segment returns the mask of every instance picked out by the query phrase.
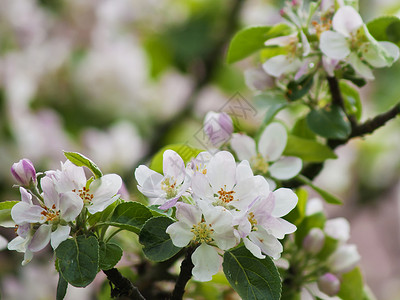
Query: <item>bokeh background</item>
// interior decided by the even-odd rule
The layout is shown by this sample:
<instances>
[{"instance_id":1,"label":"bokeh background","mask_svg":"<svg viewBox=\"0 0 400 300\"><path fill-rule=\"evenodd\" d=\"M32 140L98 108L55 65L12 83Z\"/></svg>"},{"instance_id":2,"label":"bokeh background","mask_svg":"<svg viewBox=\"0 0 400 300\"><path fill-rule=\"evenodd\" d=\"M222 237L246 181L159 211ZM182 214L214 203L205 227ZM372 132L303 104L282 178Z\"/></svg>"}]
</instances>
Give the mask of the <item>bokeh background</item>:
<instances>
[{"instance_id":1,"label":"bokeh background","mask_svg":"<svg viewBox=\"0 0 400 300\"><path fill-rule=\"evenodd\" d=\"M251 59L232 65L227 65L224 60L226 45L237 30L248 25L273 24L280 21L279 10L283 1L194 0L0 0L0 201L20 199L9 171L12 163L24 157L30 159L39 171L56 168L64 161L62 150L78 151L94 160L105 173L117 173L122 176L133 201L135 197L134 169L138 164L146 162L163 145L178 142L197 142L192 138L201 128L202 120L207 110L220 110L230 98L239 95L251 102L252 92L245 85L243 71L252 64ZM339 159L327 162L324 171L316 178L316 183L345 200L342 207L325 207L330 217L345 216L352 224L351 239L356 244L362 256L361 267L367 282L379 300L400 300L400 118L396 118L370 136L353 141L337 149ZM57 278L50 250L44 250L28 266L20 267L23 255L3 249L0 253L0 291L3 299L39 300L54 299ZM392 68L376 71L376 80L361 89L364 119L388 109L400 100L400 64L398 61ZM400 5L397 0L360 1L361 14L366 21L383 14L400 14ZM104 287L104 276L100 273L95 282L85 289L68 288L67 299L108 299L109 293L98 294ZM257 108L257 115L252 119L244 120L244 127L252 132L262 118L262 108ZM126 252L134 252L138 246L132 237L126 236L121 242ZM125 255L120 265L130 267L140 258L133 255ZM9 240L15 236L12 228L1 228L0 234ZM288 119L284 112L279 118Z\"/></svg>"}]
</instances>

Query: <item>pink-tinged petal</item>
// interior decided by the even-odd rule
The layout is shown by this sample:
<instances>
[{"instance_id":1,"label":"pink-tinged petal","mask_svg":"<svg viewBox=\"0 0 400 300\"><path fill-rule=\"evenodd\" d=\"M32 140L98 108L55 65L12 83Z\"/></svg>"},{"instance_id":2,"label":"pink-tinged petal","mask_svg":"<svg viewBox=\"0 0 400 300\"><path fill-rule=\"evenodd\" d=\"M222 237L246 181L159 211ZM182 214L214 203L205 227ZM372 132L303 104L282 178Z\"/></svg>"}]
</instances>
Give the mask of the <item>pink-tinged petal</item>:
<instances>
[{"instance_id":1,"label":"pink-tinged petal","mask_svg":"<svg viewBox=\"0 0 400 300\"><path fill-rule=\"evenodd\" d=\"M282 154L286 146L287 140L287 132L285 128L282 124L278 123L270 123L264 130L260 137L258 145L258 149L259 153L269 161L274 161L278 159Z\"/></svg>"},{"instance_id":2,"label":"pink-tinged petal","mask_svg":"<svg viewBox=\"0 0 400 300\"><path fill-rule=\"evenodd\" d=\"M181 183L183 181L186 172L185 165L182 159L179 155L179 154L172 150L167 149L163 154L163 170L164 176L168 176L173 177L173 179L177 181L177 183Z\"/></svg>"},{"instance_id":3,"label":"pink-tinged petal","mask_svg":"<svg viewBox=\"0 0 400 300\"><path fill-rule=\"evenodd\" d=\"M255 91L262 91L273 87L275 83L274 84L275 79L269 75L261 68L252 68L244 71L244 76L246 85L252 90Z\"/></svg>"},{"instance_id":4,"label":"pink-tinged petal","mask_svg":"<svg viewBox=\"0 0 400 300\"><path fill-rule=\"evenodd\" d=\"M273 193L275 200L275 204L273 212L272 211L272 216L277 217L281 217L287 214L297 205L298 199L297 195L290 189L286 188L280 188L273 192Z\"/></svg>"},{"instance_id":5,"label":"pink-tinged petal","mask_svg":"<svg viewBox=\"0 0 400 300\"><path fill-rule=\"evenodd\" d=\"M298 33L286 36L281 36L274 38L269 39L263 44L266 46L278 46L283 47L288 46L294 43L297 43L298 41L297 34Z\"/></svg>"},{"instance_id":6,"label":"pink-tinged petal","mask_svg":"<svg viewBox=\"0 0 400 300\"><path fill-rule=\"evenodd\" d=\"M68 226L63 226L59 225L55 231L51 233L51 245L54 250L59 246L59 244L67 239L68 239L71 228Z\"/></svg>"},{"instance_id":7,"label":"pink-tinged petal","mask_svg":"<svg viewBox=\"0 0 400 300\"><path fill-rule=\"evenodd\" d=\"M169 234L174 245L178 247L183 247L189 244L189 242L193 239L194 235L191 231L190 231L192 227L190 227L186 224L182 222L177 222L168 226L165 233Z\"/></svg>"},{"instance_id":8,"label":"pink-tinged petal","mask_svg":"<svg viewBox=\"0 0 400 300\"><path fill-rule=\"evenodd\" d=\"M330 58L324 55L323 57L322 55L322 61L323 67L326 72L330 77L334 77L334 72L339 62L339 60Z\"/></svg>"},{"instance_id":9,"label":"pink-tinged petal","mask_svg":"<svg viewBox=\"0 0 400 300\"><path fill-rule=\"evenodd\" d=\"M350 245L346 244L338 247L338 248L328 259L327 263L331 271L337 274L341 274L346 273L352 270L359 262L361 257L360 256L355 245Z\"/></svg>"},{"instance_id":10,"label":"pink-tinged petal","mask_svg":"<svg viewBox=\"0 0 400 300\"><path fill-rule=\"evenodd\" d=\"M179 222L183 222L184 223L191 228L194 224L198 224L201 220L202 214L201 210L197 207L196 206L185 203L180 202L176 204L177 211L176 209L176 218L177 218Z\"/></svg>"},{"instance_id":11,"label":"pink-tinged petal","mask_svg":"<svg viewBox=\"0 0 400 300\"><path fill-rule=\"evenodd\" d=\"M32 196L25 188L21 187L20 186L20 190L19 188L21 195L21 201L31 205L33 205L32 200Z\"/></svg>"},{"instance_id":12,"label":"pink-tinged petal","mask_svg":"<svg viewBox=\"0 0 400 300\"><path fill-rule=\"evenodd\" d=\"M176 204L180 197L174 197L176 198L167 201L158 208L162 210L167 210L171 208L176 205Z\"/></svg>"},{"instance_id":13,"label":"pink-tinged petal","mask_svg":"<svg viewBox=\"0 0 400 300\"><path fill-rule=\"evenodd\" d=\"M233 132L233 124L231 119L227 113L221 112L223 113L218 113L211 111L207 113L204 119L203 128L205 134L209 139L212 145L218 148L227 142L228 142Z\"/></svg>"},{"instance_id":14,"label":"pink-tinged petal","mask_svg":"<svg viewBox=\"0 0 400 300\"><path fill-rule=\"evenodd\" d=\"M283 157L270 166L269 171L272 177L273 177L280 180L284 180L292 178L298 174L301 171L302 167L302 161L300 158L294 157Z\"/></svg>"},{"instance_id":15,"label":"pink-tinged petal","mask_svg":"<svg viewBox=\"0 0 400 300\"><path fill-rule=\"evenodd\" d=\"M75 220L75 218L79 215L82 210L83 206L83 202L82 200L76 193L72 192L62 193L59 206L61 218L62 219L68 222Z\"/></svg>"},{"instance_id":16,"label":"pink-tinged petal","mask_svg":"<svg viewBox=\"0 0 400 300\"><path fill-rule=\"evenodd\" d=\"M256 257L260 259L264 259L265 257L266 256L261 253L261 248L250 240L251 239L245 238L244 237L243 241L246 248Z\"/></svg>"},{"instance_id":17,"label":"pink-tinged petal","mask_svg":"<svg viewBox=\"0 0 400 300\"><path fill-rule=\"evenodd\" d=\"M278 239L264 230L260 230L251 232L249 235L249 239L256 245L260 248L262 252L270 256L275 259L278 259L283 250L283 248L281 244L278 240Z\"/></svg>"},{"instance_id":18,"label":"pink-tinged petal","mask_svg":"<svg viewBox=\"0 0 400 300\"><path fill-rule=\"evenodd\" d=\"M207 200L212 201L214 200L212 187L210 185L208 178L203 173L197 172L193 175L192 182L192 188L194 196L204 200L209 199Z\"/></svg>"},{"instance_id":19,"label":"pink-tinged petal","mask_svg":"<svg viewBox=\"0 0 400 300\"><path fill-rule=\"evenodd\" d=\"M330 31L326 31L321 34L319 47L323 54L332 59L342 60L348 56L351 53L348 42L344 35L336 32Z\"/></svg>"},{"instance_id":20,"label":"pink-tinged petal","mask_svg":"<svg viewBox=\"0 0 400 300\"><path fill-rule=\"evenodd\" d=\"M25 186L29 186L30 182L36 182L36 172L33 164L30 160L26 159L21 159L18 163L14 163L11 168L11 172L14 177L18 182L20 184Z\"/></svg>"},{"instance_id":21,"label":"pink-tinged petal","mask_svg":"<svg viewBox=\"0 0 400 300\"><path fill-rule=\"evenodd\" d=\"M45 222L44 218L41 214L44 210L40 206L36 205L31 205L25 202L20 202L13 206L11 210L11 214L12 218L16 224L30 223Z\"/></svg>"},{"instance_id":22,"label":"pink-tinged petal","mask_svg":"<svg viewBox=\"0 0 400 300\"><path fill-rule=\"evenodd\" d=\"M254 175L249 163L247 160L244 160L238 164L236 170L236 182L239 182L254 177Z\"/></svg>"},{"instance_id":23,"label":"pink-tinged petal","mask_svg":"<svg viewBox=\"0 0 400 300\"><path fill-rule=\"evenodd\" d=\"M46 247L50 240L51 236L51 231L52 225L44 224L43 224L37 230L33 236L33 237L29 245L28 244L28 249L33 252L37 252L41 250Z\"/></svg>"},{"instance_id":24,"label":"pink-tinged petal","mask_svg":"<svg viewBox=\"0 0 400 300\"><path fill-rule=\"evenodd\" d=\"M50 177L46 176L45 177L41 179L40 183L43 190L43 196L46 207L51 208L54 204L56 208L59 208L59 198L60 198L59 194L56 189L55 185L53 181Z\"/></svg>"},{"instance_id":25,"label":"pink-tinged petal","mask_svg":"<svg viewBox=\"0 0 400 300\"><path fill-rule=\"evenodd\" d=\"M334 30L348 37L350 37L351 34L362 26L363 26L363 21L361 17L357 11L353 7L349 6L343 6L337 10L332 20L332 26Z\"/></svg>"},{"instance_id":26,"label":"pink-tinged petal","mask_svg":"<svg viewBox=\"0 0 400 300\"><path fill-rule=\"evenodd\" d=\"M288 234L292 233L296 231L297 227L291 223L283 219L279 218L270 217L261 225L267 230L274 236L279 239L283 239L286 234Z\"/></svg>"},{"instance_id":27,"label":"pink-tinged petal","mask_svg":"<svg viewBox=\"0 0 400 300\"><path fill-rule=\"evenodd\" d=\"M235 183L236 164L234 158L232 154L226 151L220 151L214 155L209 164L207 171L207 176L209 179L214 192L216 195L218 191L226 186L225 190L227 191L232 190Z\"/></svg>"},{"instance_id":28,"label":"pink-tinged petal","mask_svg":"<svg viewBox=\"0 0 400 300\"><path fill-rule=\"evenodd\" d=\"M373 80L374 78L372 71L369 66L362 61L361 60L357 55L356 53L351 53L349 56L348 60L349 64L353 67L357 74L368 80Z\"/></svg>"},{"instance_id":29,"label":"pink-tinged petal","mask_svg":"<svg viewBox=\"0 0 400 300\"><path fill-rule=\"evenodd\" d=\"M259 223L263 223L265 218L266 219L270 218L270 216L275 206L275 198L272 192L268 194L266 194L262 195L255 200L250 208L250 212L254 212L253 213L256 219Z\"/></svg>"},{"instance_id":30,"label":"pink-tinged petal","mask_svg":"<svg viewBox=\"0 0 400 300\"><path fill-rule=\"evenodd\" d=\"M203 243L196 249L192 255L192 260L194 267L192 271L193 276L195 280L206 282L211 280L213 275L217 273L221 265L221 258L218 253L216 249L213 247Z\"/></svg>"},{"instance_id":31,"label":"pink-tinged petal","mask_svg":"<svg viewBox=\"0 0 400 300\"><path fill-rule=\"evenodd\" d=\"M350 238L350 225L348 221L344 218L334 218L336 219L331 219L326 221L324 227L324 232L329 236L335 239L340 241L345 242Z\"/></svg>"},{"instance_id":32,"label":"pink-tinged petal","mask_svg":"<svg viewBox=\"0 0 400 300\"><path fill-rule=\"evenodd\" d=\"M251 158L256 156L256 145L254 139L244 134L236 133L232 135L232 137L230 143L231 146L237 156L239 160L250 160Z\"/></svg>"},{"instance_id":33,"label":"pink-tinged petal","mask_svg":"<svg viewBox=\"0 0 400 300\"><path fill-rule=\"evenodd\" d=\"M146 166L145 165L141 165L135 169L135 176L136 180L140 186L143 186L148 179L152 177L156 176L160 178L159 182L161 182L163 177L162 175L152 170Z\"/></svg>"},{"instance_id":34,"label":"pink-tinged petal","mask_svg":"<svg viewBox=\"0 0 400 300\"><path fill-rule=\"evenodd\" d=\"M285 55L277 55L267 60L262 66L265 72L270 75L275 77L279 77L283 74L285 74L295 72L300 68L302 64L300 60L296 58L297 59L292 59Z\"/></svg>"},{"instance_id":35,"label":"pink-tinged petal","mask_svg":"<svg viewBox=\"0 0 400 300\"><path fill-rule=\"evenodd\" d=\"M82 189L86 184L86 178L83 167L78 167L68 160L62 165L62 170L57 181L57 188L58 192L65 192L70 191L74 189Z\"/></svg>"}]
</instances>

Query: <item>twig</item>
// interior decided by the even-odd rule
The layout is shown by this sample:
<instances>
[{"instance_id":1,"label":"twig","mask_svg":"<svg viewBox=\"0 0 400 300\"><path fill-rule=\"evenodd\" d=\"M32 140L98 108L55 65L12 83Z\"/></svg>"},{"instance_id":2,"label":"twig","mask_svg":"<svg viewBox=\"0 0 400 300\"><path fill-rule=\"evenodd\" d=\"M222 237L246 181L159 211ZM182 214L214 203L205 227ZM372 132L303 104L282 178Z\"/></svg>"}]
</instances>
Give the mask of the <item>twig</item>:
<instances>
[{"instance_id":1,"label":"twig","mask_svg":"<svg viewBox=\"0 0 400 300\"><path fill-rule=\"evenodd\" d=\"M116 268L114 268L107 270L102 270L106 275L108 279L114 286L111 291L111 297L121 299L144 300L145 299L141 294L137 288L132 284L130 280L124 277Z\"/></svg>"},{"instance_id":2,"label":"twig","mask_svg":"<svg viewBox=\"0 0 400 300\"><path fill-rule=\"evenodd\" d=\"M192 262L191 257L195 249L195 247L188 247L187 250L185 258L182 262L181 266L181 270L171 297L170 300L181 300L183 297L185 290L185 286L192 276L192 270L194 266Z\"/></svg>"}]
</instances>

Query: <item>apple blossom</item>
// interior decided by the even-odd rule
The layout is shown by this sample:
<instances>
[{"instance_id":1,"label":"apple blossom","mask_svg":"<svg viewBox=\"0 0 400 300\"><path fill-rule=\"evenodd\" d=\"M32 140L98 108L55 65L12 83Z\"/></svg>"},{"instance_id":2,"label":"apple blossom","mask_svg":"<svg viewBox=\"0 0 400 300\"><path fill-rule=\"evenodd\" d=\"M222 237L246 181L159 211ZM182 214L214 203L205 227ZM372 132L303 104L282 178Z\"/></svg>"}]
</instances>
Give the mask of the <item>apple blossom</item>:
<instances>
[{"instance_id":1,"label":"apple blossom","mask_svg":"<svg viewBox=\"0 0 400 300\"><path fill-rule=\"evenodd\" d=\"M240 160L248 160L253 169L257 173L265 174L268 172L272 177L280 180L284 180L292 178L298 174L302 167L302 159L295 157L283 157L281 156L286 146L287 140L287 132L283 125L279 123L270 123L264 130L261 135L257 147L255 140L244 134L233 134L231 141L231 146Z\"/></svg>"},{"instance_id":2,"label":"apple blossom","mask_svg":"<svg viewBox=\"0 0 400 300\"><path fill-rule=\"evenodd\" d=\"M26 159L21 159L18 163L14 163L11 168L11 172L13 176L18 182L20 184L23 186L29 186L31 182L36 183L36 172L33 164L30 160Z\"/></svg>"},{"instance_id":3,"label":"apple blossom","mask_svg":"<svg viewBox=\"0 0 400 300\"><path fill-rule=\"evenodd\" d=\"M312 254L316 254L320 252L324 245L325 239L325 235L323 231L319 228L315 227L317 228L312 228L306 236L303 241L303 249Z\"/></svg>"},{"instance_id":4,"label":"apple blossom","mask_svg":"<svg viewBox=\"0 0 400 300\"><path fill-rule=\"evenodd\" d=\"M360 259L360 256L357 250L356 245L350 244L343 244L338 247L332 255L330 255L327 261L327 264L331 272L337 274L341 274L346 273L350 271L355 268L358 263Z\"/></svg>"},{"instance_id":5,"label":"apple blossom","mask_svg":"<svg viewBox=\"0 0 400 300\"><path fill-rule=\"evenodd\" d=\"M190 177L186 170L185 165L181 157L173 150L166 150L163 155L163 170L164 176L152 170L144 165L140 165L135 171L135 177L138 183L138 187L139 191L150 199L151 204L161 204L160 209L167 209L175 205L179 198L186 192L190 185Z\"/></svg>"},{"instance_id":6,"label":"apple blossom","mask_svg":"<svg viewBox=\"0 0 400 300\"><path fill-rule=\"evenodd\" d=\"M211 111L206 114L204 121L203 128L205 134L209 139L212 145L218 148L230 140L231 136L233 132L233 125L232 120L228 114L224 112L218 113Z\"/></svg>"},{"instance_id":7,"label":"apple blossom","mask_svg":"<svg viewBox=\"0 0 400 300\"><path fill-rule=\"evenodd\" d=\"M232 216L230 212L222 207L215 207L204 205L200 207L180 202L176 204L176 217L178 221L170 225L165 231L171 236L172 243L178 247L184 247L191 243L198 246L192 255L192 261L194 265L192 272L194 279L201 281L207 281L211 280L213 275L217 273L221 265L221 259L216 247L222 250L227 250L235 246L237 242L233 229L232 222Z\"/></svg>"}]
</instances>

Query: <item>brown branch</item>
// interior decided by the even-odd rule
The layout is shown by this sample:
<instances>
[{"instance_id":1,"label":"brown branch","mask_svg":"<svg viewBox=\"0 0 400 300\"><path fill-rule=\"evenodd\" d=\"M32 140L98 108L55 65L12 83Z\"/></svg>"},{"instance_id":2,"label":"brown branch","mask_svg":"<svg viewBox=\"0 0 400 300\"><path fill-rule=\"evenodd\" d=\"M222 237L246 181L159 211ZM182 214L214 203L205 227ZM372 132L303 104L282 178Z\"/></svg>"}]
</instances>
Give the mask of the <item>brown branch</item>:
<instances>
[{"instance_id":1,"label":"brown branch","mask_svg":"<svg viewBox=\"0 0 400 300\"><path fill-rule=\"evenodd\" d=\"M108 280L115 286L113 288L111 284L111 297L119 299L142 300L146 300L141 294L137 288L132 284L130 280L124 277L116 268L113 268L108 270L102 270L106 275Z\"/></svg>"},{"instance_id":2,"label":"brown branch","mask_svg":"<svg viewBox=\"0 0 400 300\"><path fill-rule=\"evenodd\" d=\"M194 266L192 262L191 257L195 249L195 247L188 247L187 250L185 258L182 262L181 267L180 273L178 278L170 300L182 300L185 290L185 286L192 276L192 270Z\"/></svg>"}]
</instances>

